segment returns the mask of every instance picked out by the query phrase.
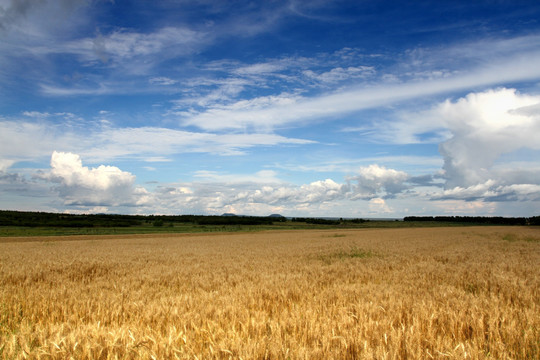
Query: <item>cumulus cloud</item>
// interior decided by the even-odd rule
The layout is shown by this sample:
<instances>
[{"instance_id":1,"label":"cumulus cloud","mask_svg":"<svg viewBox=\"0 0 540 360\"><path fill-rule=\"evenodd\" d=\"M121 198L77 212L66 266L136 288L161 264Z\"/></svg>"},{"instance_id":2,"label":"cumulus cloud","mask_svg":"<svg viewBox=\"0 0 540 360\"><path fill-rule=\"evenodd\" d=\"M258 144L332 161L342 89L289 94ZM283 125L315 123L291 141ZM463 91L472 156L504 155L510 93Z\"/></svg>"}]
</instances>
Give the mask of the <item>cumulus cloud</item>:
<instances>
[{"instance_id":1,"label":"cumulus cloud","mask_svg":"<svg viewBox=\"0 0 540 360\"><path fill-rule=\"evenodd\" d=\"M260 189L256 189L251 193L243 194L243 198L251 202L273 204L318 204L344 198L346 192L347 186L343 184L339 184L330 179L320 181L316 181L309 184L305 184L298 187L288 186L264 186Z\"/></svg>"},{"instance_id":2,"label":"cumulus cloud","mask_svg":"<svg viewBox=\"0 0 540 360\"><path fill-rule=\"evenodd\" d=\"M229 176L218 176L218 174L205 172L200 174L205 181L178 184L174 186L159 187L156 192L156 200L161 204L168 204L172 207L179 209L197 209L203 213L216 213L229 212L259 214L264 214L270 212L302 212L306 214L317 211L321 214L335 207L339 207L353 200L369 200L367 205L371 214L382 214L391 212L391 208L381 196L387 196L391 190L393 196L399 192L397 184L408 177L405 173L375 165L359 170L362 174L357 177L371 183L370 193L365 192L358 196L359 186L353 186L348 182L340 183L330 179L316 181L306 184L297 185L283 182L278 180L275 173L263 174L258 173L253 176L241 176L236 178Z\"/></svg>"},{"instance_id":3,"label":"cumulus cloud","mask_svg":"<svg viewBox=\"0 0 540 360\"><path fill-rule=\"evenodd\" d=\"M135 208L142 213L185 213L218 214L225 212L261 215L271 213L300 214L318 216L325 214L342 214L345 209L353 216L384 216L396 212L394 205L420 201L431 201L435 207L445 204L458 207L468 213L494 208L488 203L535 201L540 201L540 185L530 184L515 184L501 185L498 181L492 180L466 187L455 187L443 190L433 183L435 176L415 177L404 172L375 164L359 168L356 175L345 179L342 183L329 179L298 185L285 182L279 179L279 174L271 170L265 170L249 175L230 175L207 171L198 171L195 175L195 181L172 184L158 184L150 191L136 184L134 175L113 166L101 165L94 168L84 166L80 157L72 153L54 152L51 158L51 170L39 177L54 184L53 190L59 196L67 210L89 212L93 209L124 208ZM422 193L415 187L419 185L432 190ZM465 203L476 204L473 208ZM7 178L0 179L6 182Z\"/></svg>"},{"instance_id":4,"label":"cumulus cloud","mask_svg":"<svg viewBox=\"0 0 540 360\"><path fill-rule=\"evenodd\" d=\"M540 96L532 96L520 94L512 89L498 89L479 93L472 93L454 102L448 100L433 110L433 115L443 122L452 135L450 139L440 144L439 149L444 158L444 167L446 180L446 188L463 187L467 188L478 184L482 184L494 177L492 166L501 156L525 148L536 150L540 150ZM505 180L498 177L500 182Z\"/></svg>"},{"instance_id":5,"label":"cumulus cloud","mask_svg":"<svg viewBox=\"0 0 540 360\"><path fill-rule=\"evenodd\" d=\"M523 94L513 89L499 88L480 92L472 93L456 100L449 99L427 110L414 112L401 112L393 122L382 123L377 139L397 143L437 143L443 162L441 172L414 176L408 179L402 178L397 180L395 190L402 190L407 183L412 186L427 186L444 187L444 193L433 193L432 199L457 199L469 201L483 200L488 201L526 201L535 199L534 191L528 191L540 184L540 162L537 158L540 154L540 96ZM360 187L368 195L376 192L380 186L362 178ZM394 192L390 186L390 195Z\"/></svg>"},{"instance_id":6,"label":"cumulus cloud","mask_svg":"<svg viewBox=\"0 0 540 360\"><path fill-rule=\"evenodd\" d=\"M488 180L488 181L467 187L462 187L458 186L445 190L441 193L434 194L431 199L438 200L457 200L476 201L480 200L488 202L503 201L540 201L540 185L536 184L521 184L501 185L493 180Z\"/></svg>"},{"instance_id":7,"label":"cumulus cloud","mask_svg":"<svg viewBox=\"0 0 540 360\"><path fill-rule=\"evenodd\" d=\"M2 191L8 190L10 188L5 186L7 184L11 185L16 184L14 185L26 184L26 180L21 174L17 173L13 173L0 170L0 185L2 185L2 189L0 189L0 193Z\"/></svg>"},{"instance_id":8,"label":"cumulus cloud","mask_svg":"<svg viewBox=\"0 0 540 360\"><path fill-rule=\"evenodd\" d=\"M146 198L147 193L145 189L135 186L135 176L128 172L123 171L116 167L112 166L101 165L96 168L91 168L83 166L81 158L77 155L72 153L56 152L52 153L50 165L51 167L50 173L43 177L59 185L54 188L67 205L96 206L114 206L143 204Z\"/></svg>"},{"instance_id":9,"label":"cumulus cloud","mask_svg":"<svg viewBox=\"0 0 540 360\"><path fill-rule=\"evenodd\" d=\"M407 180L409 179L409 175L407 173L393 169L388 169L383 166L373 164L367 167L360 167L358 175L350 177L349 179L358 182L353 188L352 199L373 199L381 196L388 197L392 197L408 188Z\"/></svg>"},{"instance_id":10,"label":"cumulus cloud","mask_svg":"<svg viewBox=\"0 0 540 360\"><path fill-rule=\"evenodd\" d=\"M222 212L236 212L263 213L267 211L273 212L282 210L318 208L327 204L346 199L350 194L350 185L338 183L331 179L321 180L297 186L279 181L274 171L264 170L250 176L225 176L214 173L201 172L198 177L200 181L169 186L159 186L152 192L135 184L135 176L114 166L101 165L95 168L84 166L79 155L75 154L55 151L51 156L50 171L41 175L41 179L57 184L53 188L69 209L94 209L99 208L135 206L153 212L169 209L174 209L181 212L218 214Z\"/></svg>"},{"instance_id":11,"label":"cumulus cloud","mask_svg":"<svg viewBox=\"0 0 540 360\"><path fill-rule=\"evenodd\" d=\"M317 204L343 198L346 192L347 186L343 184L339 184L330 179L322 181L316 181L309 184L305 184L298 186L294 186L290 184L285 184L265 183L263 182L247 184L236 183L236 186L231 186L232 192L220 190L221 199L224 203L229 205L237 203L254 203L276 205ZM242 189L237 191L233 189ZM228 183L230 185L235 183Z\"/></svg>"},{"instance_id":12,"label":"cumulus cloud","mask_svg":"<svg viewBox=\"0 0 540 360\"><path fill-rule=\"evenodd\" d=\"M152 191L136 184L135 176L114 166L104 165L89 167L84 165L80 156L74 153L53 151L51 158L49 171L35 173L34 178L54 184L50 190L62 200L65 210L89 212L99 208L101 213L110 208L137 208L136 212L151 213L186 213L219 214L225 212L262 215L275 212L323 214L352 200L369 200L368 207L371 214L387 214L391 209L384 199L394 196L406 188L405 182L410 178L406 173L376 165L358 169L358 174L354 179L358 184L351 185L351 179L341 183L328 179L297 185L281 181L278 173L272 170L262 170L253 174L239 175L231 175L208 171L196 171L195 181L175 184L157 184ZM0 172L0 182L5 184L16 182L22 185L26 180L24 176L4 173Z\"/></svg>"},{"instance_id":13,"label":"cumulus cloud","mask_svg":"<svg viewBox=\"0 0 540 360\"><path fill-rule=\"evenodd\" d=\"M381 198L374 198L369 201L368 206L369 209L371 214L375 214L382 215L392 213L393 211L387 204L385 200Z\"/></svg>"},{"instance_id":14,"label":"cumulus cloud","mask_svg":"<svg viewBox=\"0 0 540 360\"><path fill-rule=\"evenodd\" d=\"M14 161L13 160L3 159L0 158L0 173L5 172L12 164L13 166Z\"/></svg>"},{"instance_id":15,"label":"cumulus cloud","mask_svg":"<svg viewBox=\"0 0 540 360\"><path fill-rule=\"evenodd\" d=\"M25 189L22 191L26 191L26 184L23 188L19 186L27 183L26 178L22 174L11 171L10 167L16 162L12 160L0 158L0 193L9 191L13 190L12 184L21 189Z\"/></svg>"}]
</instances>

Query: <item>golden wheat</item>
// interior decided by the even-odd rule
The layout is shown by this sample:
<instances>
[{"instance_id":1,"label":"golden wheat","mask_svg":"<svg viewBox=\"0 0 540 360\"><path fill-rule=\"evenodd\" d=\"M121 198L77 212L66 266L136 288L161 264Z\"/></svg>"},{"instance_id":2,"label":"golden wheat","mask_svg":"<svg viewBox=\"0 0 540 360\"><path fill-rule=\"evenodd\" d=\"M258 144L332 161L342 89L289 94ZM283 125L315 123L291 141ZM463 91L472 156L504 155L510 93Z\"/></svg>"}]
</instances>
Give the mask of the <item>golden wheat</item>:
<instances>
[{"instance_id":1,"label":"golden wheat","mask_svg":"<svg viewBox=\"0 0 540 360\"><path fill-rule=\"evenodd\" d=\"M540 359L540 230L521 227L468 227L462 228L303 231L198 235L122 236L13 239L0 243L0 356L5 359L288 359Z\"/></svg>"}]
</instances>

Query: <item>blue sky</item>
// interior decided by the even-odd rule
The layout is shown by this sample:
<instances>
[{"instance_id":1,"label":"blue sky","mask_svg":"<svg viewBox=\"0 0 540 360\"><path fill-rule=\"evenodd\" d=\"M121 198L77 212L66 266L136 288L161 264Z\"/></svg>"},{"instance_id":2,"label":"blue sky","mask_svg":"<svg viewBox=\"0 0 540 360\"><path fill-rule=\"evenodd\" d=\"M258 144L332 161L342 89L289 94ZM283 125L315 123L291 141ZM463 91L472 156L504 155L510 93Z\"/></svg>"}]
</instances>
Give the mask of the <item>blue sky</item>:
<instances>
[{"instance_id":1,"label":"blue sky","mask_svg":"<svg viewBox=\"0 0 540 360\"><path fill-rule=\"evenodd\" d=\"M182 1L0 0L0 209L88 213L169 214L219 214L227 212L250 215L278 213L288 216L401 217L411 215L531 216L540 215L540 5L537 1L234 1Z\"/></svg>"}]
</instances>

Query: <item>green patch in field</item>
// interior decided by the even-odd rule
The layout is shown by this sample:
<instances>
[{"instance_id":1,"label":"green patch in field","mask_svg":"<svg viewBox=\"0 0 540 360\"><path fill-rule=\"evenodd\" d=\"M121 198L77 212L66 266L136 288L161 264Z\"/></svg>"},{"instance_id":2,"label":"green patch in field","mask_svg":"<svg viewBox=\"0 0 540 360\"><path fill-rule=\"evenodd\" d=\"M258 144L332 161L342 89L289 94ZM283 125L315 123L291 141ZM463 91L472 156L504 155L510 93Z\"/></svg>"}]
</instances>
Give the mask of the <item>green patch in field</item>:
<instances>
[{"instance_id":1,"label":"green patch in field","mask_svg":"<svg viewBox=\"0 0 540 360\"><path fill-rule=\"evenodd\" d=\"M478 284L472 283L465 283L463 287L464 291L471 294L476 295L480 292L480 288Z\"/></svg>"},{"instance_id":2,"label":"green patch in field","mask_svg":"<svg viewBox=\"0 0 540 360\"><path fill-rule=\"evenodd\" d=\"M344 237L348 236L345 234L341 234L337 233L335 234L329 235L325 235L322 237L337 238Z\"/></svg>"},{"instance_id":3,"label":"green patch in field","mask_svg":"<svg viewBox=\"0 0 540 360\"><path fill-rule=\"evenodd\" d=\"M514 234L509 234L511 233L503 235L502 239L506 241L513 242L517 241L518 239L518 237Z\"/></svg>"},{"instance_id":4,"label":"green patch in field","mask_svg":"<svg viewBox=\"0 0 540 360\"><path fill-rule=\"evenodd\" d=\"M350 249L346 250L340 250L327 254L322 254L318 256L318 260L319 259L327 263L330 263L337 260L356 259L362 259L374 257L376 255L370 250L366 250L355 247L351 247Z\"/></svg>"},{"instance_id":5,"label":"green patch in field","mask_svg":"<svg viewBox=\"0 0 540 360\"><path fill-rule=\"evenodd\" d=\"M502 236L502 239L509 242L523 241L528 242L540 242L540 237L530 236L519 236L515 234L514 234L509 233Z\"/></svg>"},{"instance_id":6,"label":"green patch in field","mask_svg":"<svg viewBox=\"0 0 540 360\"><path fill-rule=\"evenodd\" d=\"M57 243L56 238L52 237L46 237L48 238L44 238L41 242L41 244L45 246L49 246L56 245Z\"/></svg>"}]
</instances>

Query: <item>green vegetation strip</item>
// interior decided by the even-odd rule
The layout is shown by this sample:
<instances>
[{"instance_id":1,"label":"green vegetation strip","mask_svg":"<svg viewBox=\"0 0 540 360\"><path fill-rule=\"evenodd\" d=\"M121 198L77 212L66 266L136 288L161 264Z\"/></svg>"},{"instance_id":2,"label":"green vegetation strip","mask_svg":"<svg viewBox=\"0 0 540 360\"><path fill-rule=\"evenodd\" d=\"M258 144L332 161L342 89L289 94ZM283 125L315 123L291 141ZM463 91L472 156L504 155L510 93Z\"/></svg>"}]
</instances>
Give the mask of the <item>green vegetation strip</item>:
<instances>
[{"instance_id":1,"label":"green vegetation strip","mask_svg":"<svg viewBox=\"0 0 540 360\"><path fill-rule=\"evenodd\" d=\"M367 251L356 247L352 247L347 250L340 250L327 254L322 254L317 257L326 263L331 263L337 260L355 259L359 259L370 258L376 256L372 251L367 250Z\"/></svg>"},{"instance_id":2,"label":"green vegetation strip","mask_svg":"<svg viewBox=\"0 0 540 360\"><path fill-rule=\"evenodd\" d=\"M392 220L381 221L360 219L352 219L286 218L278 215L265 217L245 216L212 216L190 215L164 215L158 216L98 214L94 215L80 215L32 212L0 211L0 237L49 236L78 235L95 235L177 233L224 232L249 232L271 230L324 229L396 228L438 227L484 225L515 225L520 224L537 225L539 217L524 218L509 220L505 218L445 217L408 217L404 221Z\"/></svg>"}]
</instances>

